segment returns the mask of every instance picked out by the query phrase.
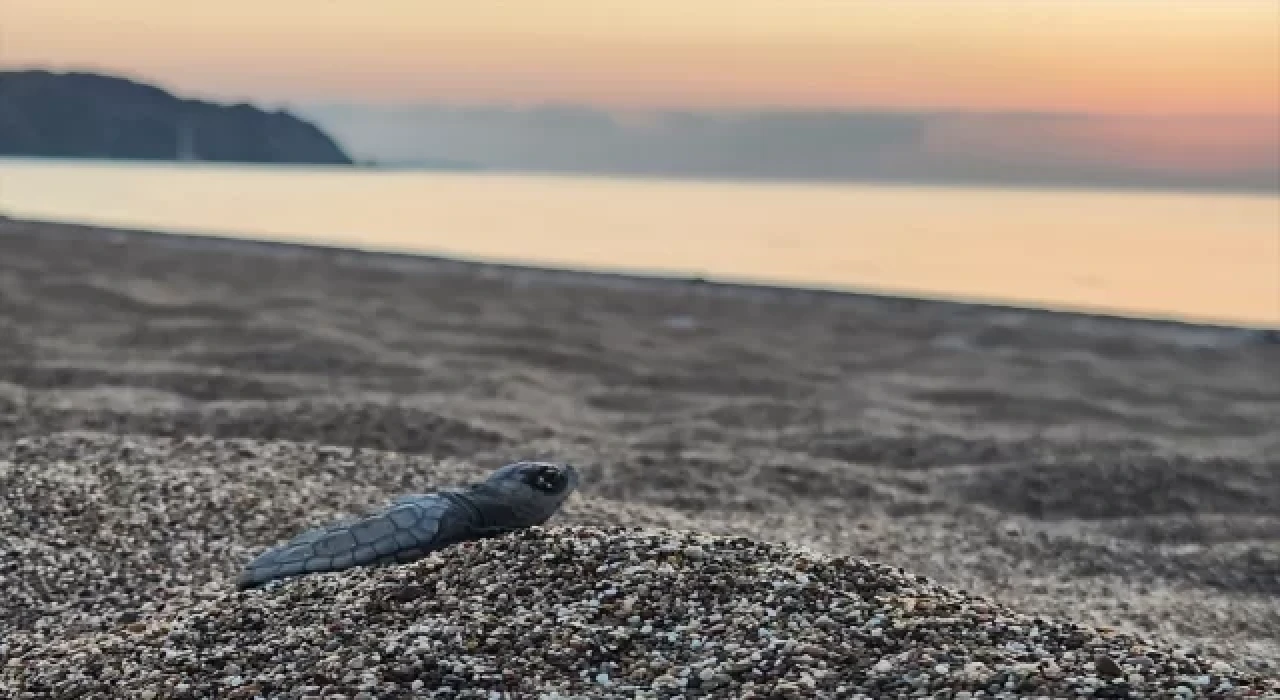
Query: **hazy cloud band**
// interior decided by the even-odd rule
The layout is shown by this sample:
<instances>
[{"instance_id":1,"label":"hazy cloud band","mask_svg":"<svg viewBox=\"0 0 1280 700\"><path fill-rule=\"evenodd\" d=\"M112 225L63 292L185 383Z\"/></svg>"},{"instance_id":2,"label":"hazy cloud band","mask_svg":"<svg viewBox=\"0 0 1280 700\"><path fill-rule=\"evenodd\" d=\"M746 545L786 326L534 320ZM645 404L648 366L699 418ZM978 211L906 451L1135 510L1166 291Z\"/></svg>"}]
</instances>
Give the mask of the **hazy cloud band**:
<instances>
[{"instance_id":1,"label":"hazy cloud band","mask_svg":"<svg viewBox=\"0 0 1280 700\"><path fill-rule=\"evenodd\" d=\"M500 170L696 177L1155 187L1189 187L1271 192L1280 190L1280 127L1275 116L1133 117L1048 114L865 112L671 112L621 115L582 107L511 108L499 107L314 105L298 109L332 132L355 156L387 163L453 162Z\"/></svg>"}]
</instances>

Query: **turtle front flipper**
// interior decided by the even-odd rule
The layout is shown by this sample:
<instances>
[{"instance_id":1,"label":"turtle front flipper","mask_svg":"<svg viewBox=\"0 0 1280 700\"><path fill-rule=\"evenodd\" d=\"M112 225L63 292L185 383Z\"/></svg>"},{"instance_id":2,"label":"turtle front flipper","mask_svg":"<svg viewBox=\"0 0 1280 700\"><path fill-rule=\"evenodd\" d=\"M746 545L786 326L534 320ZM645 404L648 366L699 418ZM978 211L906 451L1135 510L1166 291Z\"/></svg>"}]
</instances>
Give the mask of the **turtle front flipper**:
<instances>
[{"instance_id":1,"label":"turtle front flipper","mask_svg":"<svg viewBox=\"0 0 1280 700\"><path fill-rule=\"evenodd\" d=\"M286 543L268 550L251 561L237 579L237 586L242 589L256 586L271 580L308 573L326 572L391 561L411 561L442 546L442 522L452 506L446 499L427 496L410 501L402 501L385 510L357 520L340 522L305 532Z\"/></svg>"}]
</instances>

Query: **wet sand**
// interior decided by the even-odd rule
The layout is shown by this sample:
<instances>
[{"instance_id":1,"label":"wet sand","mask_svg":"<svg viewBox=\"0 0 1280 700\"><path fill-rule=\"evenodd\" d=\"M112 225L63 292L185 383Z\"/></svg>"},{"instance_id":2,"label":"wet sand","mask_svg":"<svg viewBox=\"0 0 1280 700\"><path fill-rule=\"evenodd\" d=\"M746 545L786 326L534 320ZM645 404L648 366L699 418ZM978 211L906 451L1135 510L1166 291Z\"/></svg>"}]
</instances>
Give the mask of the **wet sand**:
<instances>
[{"instance_id":1,"label":"wet sand","mask_svg":"<svg viewBox=\"0 0 1280 700\"><path fill-rule=\"evenodd\" d=\"M0 513L0 585L18 593L0 600L0 634L72 635L224 587L249 555L305 526L380 503L397 494L451 485L517 458L555 458L581 465L586 481L558 524L663 526L783 541L890 563L1031 612L1138 632L1274 675L1280 668L1280 348L1251 332L895 299L518 269L418 258L0 220Z\"/></svg>"}]
</instances>

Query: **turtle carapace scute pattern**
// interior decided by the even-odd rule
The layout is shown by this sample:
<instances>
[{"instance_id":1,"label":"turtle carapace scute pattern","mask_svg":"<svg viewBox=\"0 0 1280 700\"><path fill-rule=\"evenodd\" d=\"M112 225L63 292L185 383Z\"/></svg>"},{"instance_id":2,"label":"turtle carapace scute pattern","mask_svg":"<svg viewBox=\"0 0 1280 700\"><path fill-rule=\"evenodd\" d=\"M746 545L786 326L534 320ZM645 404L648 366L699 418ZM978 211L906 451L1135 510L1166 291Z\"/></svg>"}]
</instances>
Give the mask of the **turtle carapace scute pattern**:
<instances>
[{"instance_id":1,"label":"turtle carapace scute pattern","mask_svg":"<svg viewBox=\"0 0 1280 700\"><path fill-rule=\"evenodd\" d=\"M284 544L268 549L250 562L236 580L237 588L250 588L277 579L311 573L339 571L350 567L409 562L456 543L493 536L545 523L576 488L580 478L574 466L561 463L524 461L509 464L499 469L482 482L466 487L398 497L382 510L358 519L341 521L304 532Z\"/></svg>"}]
</instances>

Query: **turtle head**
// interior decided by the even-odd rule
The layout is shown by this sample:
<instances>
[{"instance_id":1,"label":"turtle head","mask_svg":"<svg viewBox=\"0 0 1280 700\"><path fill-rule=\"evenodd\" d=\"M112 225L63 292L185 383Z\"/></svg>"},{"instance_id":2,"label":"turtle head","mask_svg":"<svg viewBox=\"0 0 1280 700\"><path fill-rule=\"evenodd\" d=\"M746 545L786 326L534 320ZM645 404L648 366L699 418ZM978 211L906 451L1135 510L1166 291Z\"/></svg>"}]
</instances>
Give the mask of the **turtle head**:
<instances>
[{"instance_id":1,"label":"turtle head","mask_svg":"<svg viewBox=\"0 0 1280 700\"><path fill-rule=\"evenodd\" d=\"M484 484L487 491L496 491L501 494L505 503L521 521L520 525L540 524L551 517L579 484L579 474L573 466L563 463L532 461L523 461L506 465L493 473Z\"/></svg>"}]
</instances>

